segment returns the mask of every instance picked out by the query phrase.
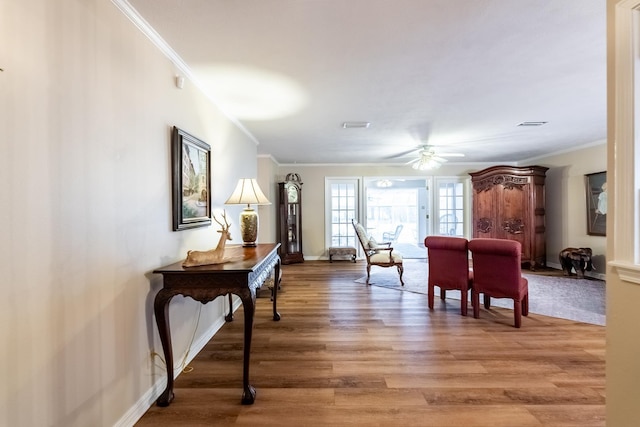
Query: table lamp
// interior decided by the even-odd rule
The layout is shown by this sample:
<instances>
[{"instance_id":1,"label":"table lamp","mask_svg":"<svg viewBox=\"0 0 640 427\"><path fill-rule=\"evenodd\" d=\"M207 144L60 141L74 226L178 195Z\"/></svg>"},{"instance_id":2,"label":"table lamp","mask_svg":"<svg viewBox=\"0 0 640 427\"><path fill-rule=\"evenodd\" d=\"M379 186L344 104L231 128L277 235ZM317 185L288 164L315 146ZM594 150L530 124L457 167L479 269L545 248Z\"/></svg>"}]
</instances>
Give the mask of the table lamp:
<instances>
[{"instance_id":1,"label":"table lamp","mask_svg":"<svg viewBox=\"0 0 640 427\"><path fill-rule=\"evenodd\" d=\"M255 247L258 233L258 213L249 205L266 205L271 204L263 193L255 179L249 178L241 178L234 191L224 204L247 204L246 208L240 213L240 229L243 242L243 247Z\"/></svg>"}]
</instances>

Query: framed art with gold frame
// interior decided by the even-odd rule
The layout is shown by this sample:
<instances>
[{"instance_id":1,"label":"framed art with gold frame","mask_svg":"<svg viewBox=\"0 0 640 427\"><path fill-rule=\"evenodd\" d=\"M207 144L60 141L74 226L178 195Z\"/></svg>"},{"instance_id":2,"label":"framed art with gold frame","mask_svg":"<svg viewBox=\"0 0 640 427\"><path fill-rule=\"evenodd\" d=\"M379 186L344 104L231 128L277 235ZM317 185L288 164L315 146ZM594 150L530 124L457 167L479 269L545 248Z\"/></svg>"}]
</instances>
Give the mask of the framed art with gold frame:
<instances>
[{"instance_id":1,"label":"framed art with gold frame","mask_svg":"<svg viewBox=\"0 0 640 427\"><path fill-rule=\"evenodd\" d=\"M211 211L211 150L208 144L183 130L173 126L171 149L172 167L173 230L178 231L192 228L208 226L212 224Z\"/></svg>"}]
</instances>

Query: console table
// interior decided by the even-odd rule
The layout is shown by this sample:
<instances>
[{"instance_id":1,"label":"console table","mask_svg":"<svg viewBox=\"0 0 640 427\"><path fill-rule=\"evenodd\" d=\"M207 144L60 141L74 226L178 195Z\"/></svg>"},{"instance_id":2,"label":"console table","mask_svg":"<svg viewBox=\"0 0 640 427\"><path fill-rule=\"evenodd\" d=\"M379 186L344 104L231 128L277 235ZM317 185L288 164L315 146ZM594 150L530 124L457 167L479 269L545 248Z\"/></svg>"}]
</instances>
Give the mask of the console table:
<instances>
[{"instance_id":1,"label":"console table","mask_svg":"<svg viewBox=\"0 0 640 427\"><path fill-rule=\"evenodd\" d=\"M255 399L255 389L249 383L249 371L250 353L256 298L256 290L261 287L270 274L275 269L275 280L273 288L273 321L281 320L276 307L277 295L277 279L280 273L279 244L259 244L255 247L227 246L225 250L225 257L231 258L228 263L184 268L181 261L152 271L163 276L163 287L156 296L154 306L156 321L165 357L167 373L167 387L155 403L159 406L168 406L173 399L174 369L168 310L170 301L175 295L188 296L204 304L222 295L235 294L239 296L243 305L244 315L243 392L241 404L252 404ZM226 321L232 320L231 306Z\"/></svg>"}]
</instances>

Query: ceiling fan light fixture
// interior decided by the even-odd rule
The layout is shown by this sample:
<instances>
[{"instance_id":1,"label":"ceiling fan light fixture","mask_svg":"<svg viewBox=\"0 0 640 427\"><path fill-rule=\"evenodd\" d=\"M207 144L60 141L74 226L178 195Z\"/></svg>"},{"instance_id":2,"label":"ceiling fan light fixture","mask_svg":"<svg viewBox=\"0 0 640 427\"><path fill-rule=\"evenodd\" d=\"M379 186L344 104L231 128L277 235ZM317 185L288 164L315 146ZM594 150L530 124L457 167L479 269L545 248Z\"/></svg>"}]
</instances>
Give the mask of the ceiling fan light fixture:
<instances>
[{"instance_id":1,"label":"ceiling fan light fixture","mask_svg":"<svg viewBox=\"0 0 640 427\"><path fill-rule=\"evenodd\" d=\"M420 159L412 164L412 168L416 170L429 170L438 169L442 164L430 156L421 156Z\"/></svg>"}]
</instances>

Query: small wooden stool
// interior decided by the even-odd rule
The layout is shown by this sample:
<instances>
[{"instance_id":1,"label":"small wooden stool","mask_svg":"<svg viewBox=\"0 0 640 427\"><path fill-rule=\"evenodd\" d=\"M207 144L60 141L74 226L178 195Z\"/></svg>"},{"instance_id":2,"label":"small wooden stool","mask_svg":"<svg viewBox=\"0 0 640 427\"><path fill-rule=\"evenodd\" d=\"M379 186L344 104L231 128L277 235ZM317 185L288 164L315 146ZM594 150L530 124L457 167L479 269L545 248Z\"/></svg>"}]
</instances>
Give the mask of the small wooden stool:
<instances>
[{"instance_id":1,"label":"small wooden stool","mask_svg":"<svg viewBox=\"0 0 640 427\"><path fill-rule=\"evenodd\" d=\"M329 261L332 262L332 259L334 255L343 256L351 256L352 261L355 263L356 261L356 249L353 247L330 247L328 251L329 255Z\"/></svg>"}]
</instances>

